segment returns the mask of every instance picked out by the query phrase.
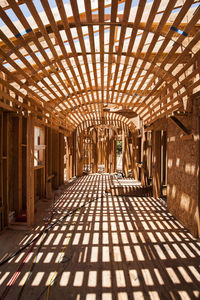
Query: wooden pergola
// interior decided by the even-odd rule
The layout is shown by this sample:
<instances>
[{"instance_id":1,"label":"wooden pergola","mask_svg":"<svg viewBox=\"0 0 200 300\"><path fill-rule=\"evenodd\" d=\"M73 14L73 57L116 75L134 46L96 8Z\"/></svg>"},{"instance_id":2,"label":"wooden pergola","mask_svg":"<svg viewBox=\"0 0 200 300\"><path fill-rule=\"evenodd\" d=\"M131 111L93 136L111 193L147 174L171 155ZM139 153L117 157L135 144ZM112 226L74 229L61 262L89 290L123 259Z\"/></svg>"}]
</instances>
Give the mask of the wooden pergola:
<instances>
[{"instance_id":1,"label":"wooden pergola","mask_svg":"<svg viewBox=\"0 0 200 300\"><path fill-rule=\"evenodd\" d=\"M148 1L141 0L136 3L134 1L88 0L81 1L77 0L69 1L55 0L56 6L51 7L51 1L45 0L36 1L24 0L1 0L0 15L1 19L0 40L0 69L1 73L0 84L4 87L0 92L0 106L23 115L33 114L42 124L56 128L68 134L84 121L102 119L114 119L122 121L134 128L134 117L139 115L145 125L149 125L159 118L170 115L176 110L184 111L187 106L191 95L199 90L200 78L199 74L200 66L199 54L200 50L200 18L199 1L191 0Z\"/></svg>"}]
</instances>

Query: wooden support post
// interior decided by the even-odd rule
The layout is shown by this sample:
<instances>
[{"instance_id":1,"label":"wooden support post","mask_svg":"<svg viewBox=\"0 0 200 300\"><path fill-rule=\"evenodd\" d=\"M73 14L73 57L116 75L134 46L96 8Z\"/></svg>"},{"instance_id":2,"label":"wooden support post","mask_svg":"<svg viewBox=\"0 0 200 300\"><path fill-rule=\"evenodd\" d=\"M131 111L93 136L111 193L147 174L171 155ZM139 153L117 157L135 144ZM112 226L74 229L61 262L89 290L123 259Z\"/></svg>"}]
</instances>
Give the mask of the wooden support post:
<instances>
[{"instance_id":1,"label":"wooden support post","mask_svg":"<svg viewBox=\"0 0 200 300\"><path fill-rule=\"evenodd\" d=\"M15 116L11 115L9 119L9 128L8 133L10 144L8 153L7 157L9 158L9 210L13 212L14 210L17 215L22 211L22 117Z\"/></svg>"},{"instance_id":2,"label":"wooden support post","mask_svg":"<svg viewBox=\"0 0 200 300\"><path fill-rule=\"evenodd\" d=\"M22 211L22 117L19 117L18 122L18 195L19 211Z\"/></svg>"},{"instance_id":3,"label":"wooden support post","mask_svg":"<svg viewBox=\"0 0 200 300\"><path fill-rule=\"evenodd\" d=\"M98 171L98 152L97 145L98 141L97 130L94 128L92 131L92 161L93 159L92 167L92 171L93 173L97 173Z\"/></svg>"},{"instance_id":4,"label":"wooden support post","mask_svg":"<svg viewBox=\"0 0 200 300\"><path fill-rule=\"evenodd\" d=\"M117 136L116 134L113 142L113 172L116 172L117 170Z\"/></svg>"},{"instance_id":5,"label":"wooden support post","mask_svg":"<svg viewBox=\"0 0 200 300\"><path fill-rule=\"evenodd\" d=\"M91 134L87 135L89 136L89 145L88 158L89 158L88 161L89 169L91 172L91 166L92 158L91 160L92 152L92 145Z\"/></svg>"},{"instance_id":6,"label":"wooden support post","mask_svg":"<svg viewBox=\"0 0 200 300\"><path fill-rule=\"evenodd\" d=\"M2 231L5 225L5 214L4 207L3 190L3 165L2 161L3 151L3 113L4 112L0 111L0 200L1 198L0 205L0 231ZM0 74L1 76L1 72Z\"/></svg>"},{"instance_id":7,"label":"wooden support post","mask_svg":"<svg viewBox=\"0 0 200 300\"><path fill-rule=\"evenodd\" d=\"M66 140L66 180L69 180L70 178L70 152L69 141L69 137L67 137Z\"/></svg>"},{"instance_id":8,"label":"wooden support post","mask_svg":"<svg viewBox=\"0 0 200 300\"><path fill-rule=\"evenodd\" d=\"M27 225L30 226L34 225L34 122L33 115L32 117L31 115L27 117L27 172L26 170L27 176Z\"/></svg>"},{"instance_id":9,"label":"wooden support post","mask_svg":"<svg viewBox=\"0 0 200 300\"><path fill-rule=\"evenodd\" d=\"M105 163L104 154L105 154L104 150L105 152L105 145L104 136L103 139L101 142L101 164L104 165Z\"/></svg>"},{"instance_id":10,"label":"wooden support post","mask_svg":"<svg viewBox=\"0 0 200 300\"><path fill-rule=\"evenodd\" d=\"M165 185L167 184L166 180L167 182L167 160L166 162L167 158L167 144L166 131L161 131L161 186Z\"/></svg>"},{"instance_id":11,"label":"wooden support post","mask_svg":"<svg viewBox=\"0 0 200 300\"><path fill-rule=\"evenodd\" d=\"M81 132L78 136L77 134L77 144L76 142L77 149L76 153L77 155L76 159L77 165L77 176L82 176L83 174L83 135Z\"/></svg>"},{"instance_id":12,"label":"wooden support post","mask_svg":"<svg viewBox=\"0 0 200 300\"><path fill-rule=\"evenodd\" d=\"M52 184L48 182L49 166L49 128L47 127L45 127L45 141L46 149L45 158L46 156L45 163L45 184L46 182L45 189L45 194L46 198L50 198L51 191L50 184Z\"/></svg>"},{"instance_id":13,"label":"wooden support post","mask_svg":"<svg viewBox=\"0 0 200 300\"><path fill-rule=\"evenodd\" d=\"M27 205L27 170L27 149L27 119L26 117L22 117L22 142L21 146L22 156L22 210L25 210Z\"/></svg>"},{"instance_id":14,"label":"wooden support post","mask_svg":"<svg viewBox=\"0 0 200 300\"><path fill-rule=\"evenodd\" d=\"M52 169L53 167L52 173L55 175L52 181L53 185L53 189L58 189L59 185L59 133L57 131L53 130L52 135L52 145L53 149L52 154Z\"/></svg>"},{"instance_id":15,"label":"wooden support post","mask_svg":"<svg viewBox=\"0 0 200 300\"><path fill-rule=\"evenodd\" d=\"M110 136L109 143L110 147L109 151L110 149L109 158L109 169L110 173L113 173L114 171L114 144L115 134L114 130L110 129Z\"/></svg>"},{"instance_id":16,"label":"wooden support post","mask_svg":"<svg viewBox=\"0 0 200 300\"><path fill-rule=\"evenodd\" d=\"M72 156L71 158L72 160L72 176L76 176L77 175L76 162L76 131L74 131L72 135L72 142L73 140L72 145L71 152Z\"/></svg>"},{"instance_id":17,"label":"wooden support post","mask_svg":"<svg viewBox=\"0 0 200 300\"><path fill-rule=\"evenodd\" d=\"M45 150L41 150L42 158L42 159L44 166L41 170L41 196L44 197L46 192L45 187L46 189L46 183L45 178L46 180L45 172L45 168L46 154ZM41 133L41 145L45 145L45 137L46 131L45 133L45 129L43 126ZM45 148L46 150L46 147Z\"/></svg>"},{"instance_id":18,"label":"wooden support post","mask_svg":"<svg viewBox=\"0 0 200 300\"><path fill-rule=\"evenodd\" d=\"M8 127L9 117L9 113L5 112L3 114L3 146L2 159L3 177L3 194L4 212L4 223L6 227L8 224L8 215L9 207L8 188L9 184L8 179L8 166L9 162L8 155L9 144L8 135Z\"/></svg>"},{"instance_id":19,"label":"wooden support post","mask_svg":"<svg viewBox=\"0 0 200 300\"><path fill-rule=\"evenodd\" d=\"M53 174L52 161L52 157L53 153L52 148L52 128L46 127L45 130L45 143L46 147L45 156L45 184L46 182L45 190L47 200L52 198L52 180L54 178L55 174ZM48 179L50 178L48 177L52 176L52 179Z\"/></svg>"},{"instance_id":20,"label":"wooden support post","mask_svg":"<svg viewBox=\"0 0 200 300\"><path fill-rule=\"evenodd\" d=\"M67 139L68 145L68 149L69 159L68 164L69 162L68 169L68 175L70 179L73 175L73 136L72 136Z\"/></svg>"},{"instance_id":21,"label":"wooden support post","mask_svg":"<svg viewBox=\"0 0 200 300\"><path fill-rule=\"evenodd\" d=\"M60 149L59 156L59 185L62 185L64 182L64 135L61 133L59 133L59 146L60 144L59 151Z\"/></svg>"},{"instance_id":22,"label":"wooden support post","mask_svg":"<svg viewBox=\"0 0 200 300\"><path fill-rule=\"evenodd\" d=\"M122 136L122 170L125 175L125 177L128 177L128 138L123 129Z\"/></svg>"},{"instance_id":23,"label":"wooden support post","mask_svg":"<svg viewBox=\"0 0 200 300\"><path fill-rule=\"evenodd\" d=\"M129 144L130 146L130 161L131 173L133 177L134 167L134 148L133 150L134 146L134 140L132 132L131 134L131 143Z\"/></svg>"},{"instance_id":24,"label":"wooden support post","mask_svg":"<svg viewBox=\"0 0 200 300\"><path fill-rule=\"evenodd\" d=\"M138 160L138 140L136 136L137 135L134 135L133 140L133 159L132 170L132 174L133 178L137 180L139 179L138 172L137 164Z\"/></svg>"},{"instance_id":25,"label":"wooden support post","mask_svg":"<svg viewBox=\"0 0 200 300\"><path fill-rule=\"evenodd\" d=\"M141 147L141 159L142 157L141 161L142 163L141 174L141 184L143 185L147 185L147 133L144 133L144 130L143 133L141 141L142 146Z\"/></svg>"},{"instance_id":26,"label":"wooden support post","mask_svg":"<svg viewBox=\"0 0 200 300\"><path fill-rule=\"evenodd\" d=\"M109 154L110 150L109 147L110 149L109 138L109 129L106 129L106 133L105 148L105 172L108 173L109 173L110 169L109 171Z\"/></svg>"},{"instance_id":27,"label":"wooden support post","mask_svg":"<svg viewBox=\"0 0 200 300\"><path fill-rule=\"evenodd\" d=\"M152 148L153 162L152 167L153 193L153 197L157 198L160 197L160 178L161 160L161 155L160 151L161 147L161 132L159 131L153 131L152 136Z\"/></svg>"},{"instance_id":28,"label":"wooden support post","mask_svg":"<svg viewBox=\"0 0 200 300\"><path fill-rule=\"evenodd\" d=\"M52 163L54 162L52 162L53 148L52 150L53 147L52 132L53 131L52 128L49 128L48 133L48 175L52 175L53 173Z\"/></svg>"}]
</instances>

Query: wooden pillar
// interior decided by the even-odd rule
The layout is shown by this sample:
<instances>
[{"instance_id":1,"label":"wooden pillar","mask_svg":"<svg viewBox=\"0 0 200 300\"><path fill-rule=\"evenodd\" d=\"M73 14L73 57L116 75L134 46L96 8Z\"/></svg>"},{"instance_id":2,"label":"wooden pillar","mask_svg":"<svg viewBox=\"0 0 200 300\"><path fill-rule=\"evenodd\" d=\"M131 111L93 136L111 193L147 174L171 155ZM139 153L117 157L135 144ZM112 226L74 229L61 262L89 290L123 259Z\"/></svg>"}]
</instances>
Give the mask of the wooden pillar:
<instances>
[{"instance_id":1,"label":"wooden pillar","mask_svg":"<svg viewBox=\"0 0 200 300\"><path fill-rule=\"evenodd\" d=\"M83 134L81 131L77 137L77 149L76 153L77 155L76 159L77 163L77 176L82 176L83 174Z\"/></svg>"},{"instance_id":2,"label":"wooden pillar","mask_svg":"<svg viewBox=\"0 0 200 300\"><path fill-rule=\"evenodd\" d=\"M125 177L128 177L128 138L123 129L122 134L122 170L125 175Z\"/></svg>"},{"instance_id":3,"label":"wooden pillar","mask_svg":"<svg viewBox=\"0 0 200 300\"><path fill-rule=\"evenodd\" d=\"M142 144L141 149L141 159L142 163L141 174L141 184L143 185L147 185L147 133L142 135L141 144Z\"/></svg>"},{"instance_id":4,"label":"wooden pillar","mask_svg":"<svg viewBox=\"0 0 200 300\"><path fill-rule=\"evenodd\" d=\"M62 185L64 182L64 135L61 133L59 133L59 146L60 144L59 149L59 185Z\"/></svg>"},{"instance_id":5,"label":"wooden pillar","mask_svg":"<svg viewBox=\"0 0 200 300\"><path fill-rule=\"evenodd\" d=\"M8 197L8 189L9 185L8 178L8 166L9 162L8 151L9 148L8 131L9 113L5 112L3 114L3 140L2 159L2 163L3 179L2 184L3 182L3 194L4 212L4 220L6 227L8 224L8 212L9 208Z\"/></svg>"},{"instance_id":6,"label":"wooden pillar","mask_svg":"<svg viewBox=\"0 0 200 300\"><path fill-rule=\"evenodd\" d=\"M18 122L18 195L19 211L22 211L22 117L19 117Z\"/></svg>"},{"instance_id":7,"label":"wooden pillar","mask_svg":"<svg viewBox=\"0 0 200 300\"><path fill-rule=\"evenodd\" d=\"M71 152L72 158L71 156L72 162L71 160L72 168L72 176L76 176L77 175L76 162L76 131L74 131L72 135L72 143Z\"/></svg>"},{"instance_id":8,"label":"wooden pillar","mask_svg":"<svg viewBox=\"0 0 200 300\"><path fill-rule=\"evenodd\" d=\"M161 186L165 186L167 183L167 166L166 168L167 164L167 139L166 135L167 135L166 131L161 131Z\"/></svg>"},{"instance_id":9,"label":"wooden pillar","mask_svg":"<svg viewBox=\"0 0 200 300\"><path fill-rule=\"evenodd\" d=\"M26 203L27 201L27 174L26 169L27 171L27 119L26 117L22 117L22 142L21 146L22 156L22 210L25 210L27 205Z\"/></svg>"},{"instance_id":10,"label":"wooden pillar","mask_svg":"<svg viewBox=\"0 0 200 300\"><path fill-rule=\"evenodd\" d=\"M129 146L130 146L130 164L132 176L133 176L134 168L134 138L132 132L131 134L131 142Z\"/></svg>"},{"instance_id":11,"label":"wooden pillar","mask_svg":"<svg viewBox=\"0 0 200 300\"><path fill-rule=\"evenodd\" d=\"M92 171L93 173L97 173L98 171L98 151L97 147L98 141L98 133L96 129L94 128L92 131Z\"/></svg>"},{"instance_id":12,"label":"wooden pillar","mask_svg":"<svg viewBox=\"0 0 200 300\"><path fill-rule=\"evenodd\" d=\"M114 132L111 128L110 130L109 139L109 146L110 144L109 151L109 172L112 173L113 173L113 160L114 162L113 156L113 151L114 153L113 148L114 142L113 144L114 140Z\"/></svg>"},{"instance_id":13,"label":"wooden pillar","mask_svg":"<svg viewBox=\"0 0 200 300\"><path fill-rule=\"evenodd\" d=\"M70 156L69 158L70 154L69 144L68 139L69 139L67 136L66 141L66 146L65 144L66 150L66 180L69 180L70 178Z\"/></svg>"},{"instance_id":14,"label":"wooden pillar","mask_svg":"<svg viewBox=\"0 0 200 300\"><path fill-rule=\"evenodd\" d=\"M66 175L66 179L69 180L72 176L72 159L73 145L73 141L72 137L67 137L66 142L66 170L67 174Z\"/></svg>"},{"instance_id":15,"label":"wooden pillar","mask_svg":"<svg viewBox=\"0 0 200 300\"><path fill-rule=\"evenodd\" d=\"M109 129L106 129L106 133L105 148L105 157L104 155L105 163L105 172L108 173L109 173L110 169L109 171L109 154L110 150L109 137Z\"/></svg>"},{"instance_id":16,"label":"wooden pillar","mask_svg":"<svg viewBox=\"0 0 200 300\"><path fill-rule=\"evenodd\" d=\"M101 159L102 163L104 166L104 172L105 170L105 163L106 165L105 158L105 150L106 142L106 138L104 135L103 140L101 143Z\"/></svg>"},{"instance_id":17,"label":"wooden pillar","mask_svg":"<svg viewBox=\"0 0 200 300\"><path fill-rule=\"evenodd\" d=\"M134 179L138 180L137 171L137 164L136 166L137 160L137 139L135 134L132 139L133 141L132 147L133 151L133 155L132 170L132 175Z\"/></svg>"},{"instance_id":18,"label":"wooden pillar","mask_svg":"<svg viewBox=\"0 0 200 300\"><path fill-rule=\"evenodd\" d=\"M34 225L34 124L33 115L32 117L31 115L27 117L27 172L27 221L27 225L29 226Z\"/></svg>"},{"instance_id":19,"label":"wooden pillar","mask_svg":"<svg viewBox=\"0 0 200 300\"><path fill-rule=\"evenodd\" d=\"M52 133L52 171L54 175L54 176L52 181L53 189L58 189L59 185L59 133L57 131L53 130Z\"/></svg>"},{"instance_id":20,"label":"wooden pillar","mask_svg":"<svg viewBox=\"0 0 200 300\"><path fill-rule=\"evenodd\" d=\"M160 151L161 147L161 132L159 131L155 131L155 129L152 133L152 171L153 189L153 197L157 198L160 197L160 179L161 161L161 155Z\"/></svg>"},{"instance_id":21,"label":"wooden pillar","mask_svg":"<svg viewBox=\"0 0 200 300\"><path fill-rule=\"evenodd\" d=\"M13 211L14 210L18 215L22 210L22 117L15 116L11 115L9 119L10 119L9 124L9 132L8 132L10 144L8 155L7 155L9 159L9 210Z\"/></svg>"},{"instance_id":22,"label":"wooden pillar","mask_svg":"<svg viewBox=\"0 0 200 300\"><path fill-rule=\"evenodd\" d=\"M52 197L52 182L54 175L52 171L52 128L46 127L45 130L45 143L46 147L45 158L45 181L46 185L45 186L45 190L46 198L51 199Z\"/></svg>"},{"instance_id":23,"label":"wooden pillar","mask_svg":"<svg viewBox=\"0 0 200 300\"><path fill-rule=\"evenodd\" d=\"M117 152L116 154L117 150L117 135L115 131L113 132L112 147L112 172L116 172L117 162Z\"/></svg>"},{"instance_id":24,"label":"wooden pillar","mask_svg":"<svg viewBox=\"0 0 200 300\"><path fill-rule=\"evenodd\" d=\"M92 154L92 145L91 134L90 132L88 136L89 138L89 146L88 157L88 161L89 169L91 172L91 168L92 156L91 158Z\"/></svg>"},{"instance_id":25,"label":"wooden pillar","mask_svg":"<svg viewBox=\"0 0 200 300\"><path fill-rule=\"evenodd\" d=\"M98 163L101 164L102 164L102 159L101 154L102 150L101 149L102 143L99 136L98 137L98 148L97 146L98 150Z\"/></svg>"},{"instance_id":26,"label":"wooden pillar","mask_svg":"<svg viewBox=\"0 0 200 300\"><path fill-rule=\"evenodd\" d=\"M50 184L48 180L49 174L48 176L49 172L49 128L47 127L45 127L45 141L46 149L46 153L45 158L46 156L45 163L45 183L46 181L45 190L45 194L46 198L49 198L51 193L51 187L50 189L51 181Z\"/></svg>"}]
</instances>

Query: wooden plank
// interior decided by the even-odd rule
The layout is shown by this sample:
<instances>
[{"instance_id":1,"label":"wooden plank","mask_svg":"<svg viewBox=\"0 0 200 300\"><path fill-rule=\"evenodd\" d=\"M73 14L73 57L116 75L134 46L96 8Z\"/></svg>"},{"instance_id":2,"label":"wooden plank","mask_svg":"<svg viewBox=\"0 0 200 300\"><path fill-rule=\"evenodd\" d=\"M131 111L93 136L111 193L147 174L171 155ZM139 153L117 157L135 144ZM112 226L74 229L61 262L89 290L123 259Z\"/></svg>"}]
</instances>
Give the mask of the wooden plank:
<instances>
[{"instance_id":1,"label":"wooden plank","mask_svg":"<svg viewBox=\"0 0 200 300\"><path fill-rule=\"evenodd\" d=\"M59 185L62 185L64 182L64 135L61 133L59 133L59 143L60 147L59 152Z\"/></svg>"},{"instance_id":2,"label":"wooden plank","mask_svg":"<svg viewBox=\"0 0 200 300\"><path fill-rule=\"evenodd\" d=\"M2 153L3 157L7 157L7 159L2 161L1 163L2 165L2 173L3 171L2 177L3 175L2 181L3 187L3 194L2 196L3 200L4 212L4 226L7 226L8 224L9 203L9 178L8 170L9 160L8 156L9 146L9 138L8 140L9 127L8 122L9 124L9 114L8 112L4 112L3 115L3 122L2 141L3 145L2 146Z\"/></svg>"},{"instance_id":3,"label":"wooden plank","mask_svg":"<svg viewBox=\"0 0 200 300\"><path fill-rule=\"evenodd\" d=\"M169 119L173 121L174 124L186 134L189 135L191 132L191 130L190 130L184 126L184 125L179 119L174 116L171 116Z\"/></svg>"},{"instance_id":4,"label":"wooden plank","mask_svg":"<svg viewBox=\"0 0 200 300\"><path fill-rule=\"evenodd\" d=\"M160 171L161 169L161 151L160 153L161 145L161 132L159 131L155 131L155 129L152 133L152 153L153 157L152 166L152 171L153 189L153 197L156 198L160 197L161 193L161 189L160 191L161 185L161 181L160 183L161 177Z\"/></svg>"},{"instance_id":5,"label":"wooden plank","mask_svg":"<svg viewBox=\"0 0 200 300\"><path fill-rule=\"evenodd\" d=\"M27 209L27 225L30 226L34 225L34 198L34 156L33 158L34 150L34 121L33 116L29 115L27 119L27 158L26 156L27 162L27 167L26 171L27 177L26 175L27 185L27 191L26 189L27 195L26 203Z\"/></svg>"}]
</instances>

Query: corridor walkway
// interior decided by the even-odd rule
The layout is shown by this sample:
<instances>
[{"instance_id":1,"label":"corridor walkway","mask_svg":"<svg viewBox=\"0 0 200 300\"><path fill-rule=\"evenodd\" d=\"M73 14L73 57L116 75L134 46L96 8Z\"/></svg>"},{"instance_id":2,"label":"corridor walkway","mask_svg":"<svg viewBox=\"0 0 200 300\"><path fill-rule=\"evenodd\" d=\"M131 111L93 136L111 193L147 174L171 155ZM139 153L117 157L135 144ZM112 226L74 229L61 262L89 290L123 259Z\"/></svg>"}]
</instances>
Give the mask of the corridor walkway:
<instances>
[{"instance_id":1,"label":"corridor walkway","mask_svg":"<svg viewBox=\"0 0 200 300\"><path fill-rule=\"evenodd\" d=\"M9 262L0 267L0 299L22 299L26 300L45 299L83 299L92 300L101 299L105 300L150 299L200 299L200 242L192 237L186 229L169 214L161 201L148 197L117 197L105 193L105 189L117 182L111 175L103 174L93 174L79 178L72 184L64 189L62 194L57 198L51 210L51 218L46 225L37 226L34 230L17 245L13 245L13 251L24 245L39 234L38 239ZM0 244L3 239L0 235ZM122 184L126 184L125 179Z\"/></svg>"}]
</instances>

